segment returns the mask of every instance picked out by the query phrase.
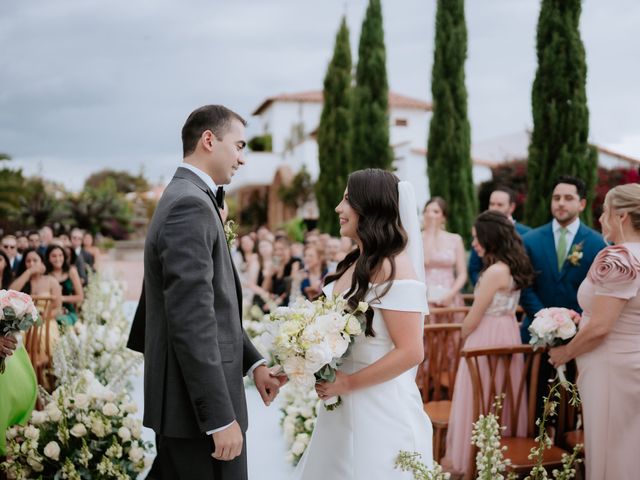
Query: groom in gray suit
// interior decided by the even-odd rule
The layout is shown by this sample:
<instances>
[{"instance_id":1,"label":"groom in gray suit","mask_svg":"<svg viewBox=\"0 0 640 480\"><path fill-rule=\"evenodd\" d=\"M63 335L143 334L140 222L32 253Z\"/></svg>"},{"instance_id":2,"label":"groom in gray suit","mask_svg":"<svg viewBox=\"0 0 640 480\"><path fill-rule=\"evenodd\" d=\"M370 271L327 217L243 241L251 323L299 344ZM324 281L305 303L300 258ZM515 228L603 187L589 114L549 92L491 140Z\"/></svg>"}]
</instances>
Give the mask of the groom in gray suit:
<instances>
[{"instance_id":1,"label":"groom in gray suit","mask_svg":"<svg viewBox=\"0 0 640 480\"><path fill-rule=\"evenodd\" d=\"M177 170L157 206L147 234L144 255L145 318L144 425L156 431L158 455L150 478L189 480L239 480L247 478L245 435L247 427L247 412L243 381L243 375L252 375L265 404L269 405L278 392L282 380L271 373L243 330L241 320L241 286L231 258L215 193L219 185L228 184L235 171L244 164L245 122L239 115L222 106L209 105L195 110L188 118L182 130L184 162Z\"/></svg>"}]
</instances>

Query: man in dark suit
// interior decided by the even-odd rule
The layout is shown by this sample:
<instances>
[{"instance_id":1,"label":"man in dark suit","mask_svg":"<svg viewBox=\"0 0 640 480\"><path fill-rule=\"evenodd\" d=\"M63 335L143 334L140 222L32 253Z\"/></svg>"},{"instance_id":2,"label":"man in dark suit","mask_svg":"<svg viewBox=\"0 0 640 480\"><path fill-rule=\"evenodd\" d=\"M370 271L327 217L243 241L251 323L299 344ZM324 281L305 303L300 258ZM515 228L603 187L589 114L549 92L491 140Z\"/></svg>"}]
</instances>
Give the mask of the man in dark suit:
<instances>
[{"instance_id":1,"label":"man in dark suit","mask_svg":"<svg viewBox=\"0 0 640 480\"><path fill-rule=\"evenodd\" d=\"M552 221L524 235L523 242L537 275L533 286L522 291L520 303L528 317L523 321L521 332L523 342L528 343L530 336L528 328L534 315L541 309L551 307L565 307L581 313L577 300L577 291L597 254L606 245L601 234L581 223L579 216L586 206L586 186L582 180L571 176L561 176L556 180L552 195L551 205Z\"/></svg>"},{"instance_id":2,"label":"man in dark suit","mask_svg":"<svg viewBox=\"0 0 640 480\"><path fill-rule=\"evenodd\" d=\"M251 373L264 402L268 405L278 392L280 380L273 376L243 330L241 320L241 287L230 254L214 193L219 185L228 184L234 172L244 163L245 121L237 114L222 106L209 105L195 110L188 118L182 130L184 162L177 170L158 204L147 233L144 256L145 319L144 424L156 432L160 478L186 480L194 479L237 480L247 479L245 436L247 425L247 410L244 391L243 376Z\"/></svg>"},{"instance_id":3,"label":"man in dark suit","mask_svg":"<svg viewBox=\"0 0 640 480\"><path fill-rule=\"evenodd\" d=\"M498 211L506 215L514 224L515 230L521 237L532 229L531 228L516 221L512 216L516 206L516 193L511 189L504 186L499 186L494 189L490 196L488 210ZM483 265L482 260L472 248L468 264L468 268L469 276L473 286L476 284Z\"/></svg>"}]
</instances>

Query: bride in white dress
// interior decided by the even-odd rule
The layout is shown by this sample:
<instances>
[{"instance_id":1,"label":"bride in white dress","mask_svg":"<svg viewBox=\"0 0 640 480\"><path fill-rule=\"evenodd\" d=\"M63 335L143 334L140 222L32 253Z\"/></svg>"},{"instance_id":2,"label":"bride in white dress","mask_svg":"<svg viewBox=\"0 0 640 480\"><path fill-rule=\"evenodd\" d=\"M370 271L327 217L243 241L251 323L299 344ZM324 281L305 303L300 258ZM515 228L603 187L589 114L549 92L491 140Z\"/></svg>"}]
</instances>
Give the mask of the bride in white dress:
<instances>
[{"instance_id":1,"label":"bride in white dress","mask_svg":"<svg viewBox=\"0 0 640 480\"><path fill-rule=\"evenodd\" d=\"M432 426L424 411L415 380L417 366L423 359L423 317L428 311L422 265L422 243L418 221L418 212L412 187L408 182L401 182L391 173L373 168L355 172L350 175L344 197L336 209L340 219L340 235L352 238L359 246L338 265L337 273L327 278L324 293L328 295L344 295L354 308L362 299L370 304L366 333L356 338L352 349L339 368L336 381L332 383L321 382L316 385L317 394L323 399L339 395L343 403L333 411L321 410L309 445L293 475L296 480L411 480L411 474L394 468L395 460L400 450L419 452L425 465L432 466Z\"/></svg>"}]
</instances>

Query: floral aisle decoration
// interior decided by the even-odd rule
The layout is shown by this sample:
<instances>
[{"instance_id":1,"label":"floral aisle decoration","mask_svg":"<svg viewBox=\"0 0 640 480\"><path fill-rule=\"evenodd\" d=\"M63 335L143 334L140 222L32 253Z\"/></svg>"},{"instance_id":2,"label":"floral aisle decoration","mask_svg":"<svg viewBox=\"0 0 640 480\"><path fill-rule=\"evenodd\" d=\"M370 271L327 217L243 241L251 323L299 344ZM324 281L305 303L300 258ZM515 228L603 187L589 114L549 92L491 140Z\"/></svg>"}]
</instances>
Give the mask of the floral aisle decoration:
<instances>
[{"instance_id":1,"label":"floral aisle decoration","mask_svg":"<svg viewBox=\"0 0 640 480\"><path fill-rule=\"evenodd\" d=\"M124 387L129 387L130 379L142 362L142 355L125 348L130 326L123 309L124 299L124 291L121 283L114 280L107 280L97 273L92 275L87 288L79 323L64 330L56 346L53 362L55 375L59 385L72 382L80 371L90 370L101 383L117 391Z\"/></svg>"},{"instance_id":2,"label":"floral aisle decoration","mask_svg":"<svg viewBox=\"0 0 640 480\"><path fill-rule=\"evenodd\" d=\"M308 446L316 421L318 411L322 404L314 388L294 384L290 382L280 390L279 398L282 414L281 425L283 430L287 451L286 460L293 465L297 464Z\"/></svg>"},{"instance_id":3,"label":"floral aisle decoration","mask_svg":"<svg viewBox=\"0 0 640 480\"><path fill-rule=\"evenodd\" d=\"M150 449L151 445L141 439L142 421L133 416L137 409L124 392L117 393L101 384L90 370L80 371L74 382L60 386L49 396L45 396L45 408L41 411L34 411L28 425L12 427L7 432L7 458L1 466L7 473L9 478L22 479L36 478L81 480L86 479L117 479L122 480L134 478L149 466L149 458L145 455Z\"/></svg>"}]
</instances>

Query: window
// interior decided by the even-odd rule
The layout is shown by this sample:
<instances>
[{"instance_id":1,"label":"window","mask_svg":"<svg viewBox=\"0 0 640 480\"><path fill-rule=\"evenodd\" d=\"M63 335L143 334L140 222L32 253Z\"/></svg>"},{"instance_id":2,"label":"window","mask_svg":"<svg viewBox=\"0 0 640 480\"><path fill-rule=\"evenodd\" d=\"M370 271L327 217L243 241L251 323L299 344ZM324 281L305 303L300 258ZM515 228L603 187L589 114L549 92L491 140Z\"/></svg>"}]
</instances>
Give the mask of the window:
<instances>
[{"instance_id":1,"label":"window","mask_svg":"<svg viewBox=\"0 0 640 480\"><path fill-rule=\"evenodd\" d=\"M408 124L408 120L405 118L396 118L394 123L396 127L397 126L406 127Z\"/></svg>"}]
</instances>

